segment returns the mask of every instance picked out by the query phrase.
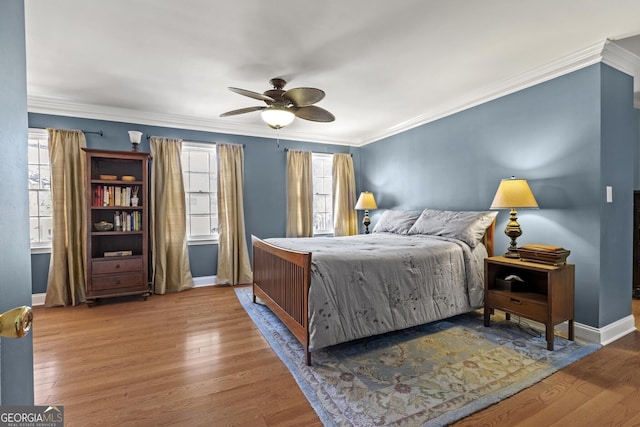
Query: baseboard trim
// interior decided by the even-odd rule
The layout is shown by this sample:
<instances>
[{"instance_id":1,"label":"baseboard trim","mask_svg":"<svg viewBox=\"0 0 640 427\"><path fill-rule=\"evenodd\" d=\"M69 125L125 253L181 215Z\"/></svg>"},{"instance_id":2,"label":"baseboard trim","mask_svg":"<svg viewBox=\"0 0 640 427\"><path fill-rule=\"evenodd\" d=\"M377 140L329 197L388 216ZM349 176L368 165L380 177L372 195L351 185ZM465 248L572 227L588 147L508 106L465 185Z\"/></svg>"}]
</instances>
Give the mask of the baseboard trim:
<instances>
[{"instance_id":1,"label":"baseboard trim","mask_svg":"<svg viewBox=\"0 0 640 427\"><path fill-rule=\"evenodd\" d=\"M601 328L597 328L587 325L575 322L574 325L575 338L592 343L597 343L602 345L606 345L636 330L635 325L635 320L632 314ZM568 331L568 322L563 322L554 328L566 335Z\"/></svg>"},{"instance_id":2,"label":"baseboard trim","mask_svg":"<svg viewBox=\"0 0 640 427\"><path fill-rule=\"evenodd\" d=\"M32 306L39 306L44 305L45 301L46 293L39 293L37 294L32 294Z\"/></svg>"},{"instance_id":3,"label":"baseboard trim","mask_svg":"<svg viewBox=\"0 0 640 427\"><path fill-rule=\"evenodd\" d=\"M574 327L576 338L591 343L598 343L602 345L607 345L616 340L636 330L634 315L629 315L601 328L597 328L587 325L575 322ZM208 276L194 277L194 287L212 286L216 284L216 275ZM39 306L44 305L46 293L32 294L32 306ZM554 328L566 335L568 330L568 322L563 322ZM543 324L527 320L532 323L537 323L539 327L545 328Z\"/></svg>"},{"instance_id":4,"label":"baseboard trim","mask_svg":"<svg viewBox=\"0 0 640 427\"><path fill-rule=\"evenodd\" d=\"M193 279L194 283L194 287L212 286L216 284L216 280L217 276L213 275L214 276L208 276L194 277Z\"/></svg>"},{"instance_id":5,"label":"baseboard trim","mask_svg":"<svg viewBox=\"0 0 640 427\"><path fill-rule=\"evenodd\" d=\"M212 276L208 276L194 277L193 279L194 283L194 287L212 286L216 284L216 276L214 275ZM41 306L45 304L46 293L40 293L36 294L32 294L32 306Z\"/></svg>"}]
</instances>

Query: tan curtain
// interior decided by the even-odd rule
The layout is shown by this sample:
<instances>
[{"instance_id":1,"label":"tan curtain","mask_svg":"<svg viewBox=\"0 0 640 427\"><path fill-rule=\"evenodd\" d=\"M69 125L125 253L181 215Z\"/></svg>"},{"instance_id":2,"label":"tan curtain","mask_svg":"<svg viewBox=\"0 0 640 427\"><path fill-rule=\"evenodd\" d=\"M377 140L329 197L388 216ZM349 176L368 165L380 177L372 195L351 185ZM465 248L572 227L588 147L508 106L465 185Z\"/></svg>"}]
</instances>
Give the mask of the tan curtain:
<instances>
[{"instance_id":1,"label":"tan curtain","mask_svg":"<svg viewBox=\"0 0 640 427\"><path fill-rule=\"evenodd\" d=\"M312 154L308 151L289 150L287 153L287 216L286 237L313 237L313 216L312 205L313 201L312 186Z\"/></svg>"},{"instance_id":2,"label":"tan curtain","mask_svg":"<svg viewBox=\"0 0 640 427\"><path fill-rule=\"evenodd\" d=\"M193 280L190 268L187 245L185 196L181 162L181 154L182 140L178 139L158 137L153 136L150 140L150 145L152 158L151 179L151 235L153 278L154 290L155 294L164 294L168 292L179 292L193 287Z\"/></svg>"},{"instance_id":3,"label":"tan curtain","mask_svg":"<svg viewBox=\"0 0 640 427\"><path fill-rule=\"evenodd\" d=\"M333 167L332 171L333 179L333 200L334 236L346 236L358 234L358 229L357 214L354 208L356 203L356 199L355 176L352 158L350 154L335 154L333 157Z\"/></svg>"},{"instance_id":4,"label":"tan curtain","mask_svg":"<svg viewBox=\"0 0 640 427\"><path fill-rule=\"evenodd\" d=\"M48 144L51 170L52 220L53 224L52 249L45 302L45 306L76 305L85 301L86 229L85 169L86 158L82 148L86 147L84 132L77 130L48 129L49 139Z\"/></svg>"},{"instance_id":5,"label":"tan curtain","mask_svg":"<svg viewBox=\"0 0 640 427\"><path fill-rule=\"evenodd\" d=\"M243 198L243 188L244 184L243 171L243 146L236 144L216 144L218 164L218 206L219 228L219 242L217 275L216 284L227 284L231 285L252 283L253 279L246 240Z\"/></svg>"}]
</instances>

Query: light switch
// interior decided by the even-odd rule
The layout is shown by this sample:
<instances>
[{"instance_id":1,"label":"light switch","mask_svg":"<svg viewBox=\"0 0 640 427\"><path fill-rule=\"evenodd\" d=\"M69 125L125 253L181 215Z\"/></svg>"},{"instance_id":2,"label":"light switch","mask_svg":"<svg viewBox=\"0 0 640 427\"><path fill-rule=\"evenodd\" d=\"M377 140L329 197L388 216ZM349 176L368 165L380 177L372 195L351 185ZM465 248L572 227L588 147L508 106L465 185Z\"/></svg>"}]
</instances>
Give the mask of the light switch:
<instances>
[{"instance_id":1,"label":"light switch","mask_svg":"<svg viewBox=\"0 0 640 427\"><path fill-rule=\"evenodd\" d=\"M608 203L612 203L613 201L612 186L606 186L606 202Z\"/></svg>"}]
</instances>

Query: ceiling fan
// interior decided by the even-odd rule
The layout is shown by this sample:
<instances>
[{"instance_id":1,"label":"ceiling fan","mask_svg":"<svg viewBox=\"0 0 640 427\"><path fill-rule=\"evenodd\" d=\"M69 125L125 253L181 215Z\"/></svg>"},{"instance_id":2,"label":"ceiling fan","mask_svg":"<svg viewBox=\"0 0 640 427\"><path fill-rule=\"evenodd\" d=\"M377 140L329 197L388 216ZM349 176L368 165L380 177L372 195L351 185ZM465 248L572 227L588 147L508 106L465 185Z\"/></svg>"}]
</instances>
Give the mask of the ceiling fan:
<instances>
[{"instance_id":1,"label":"ceiling fan","mask_svg":"<svg viewBox=\"0 0 640 427\"><path fill-rule=\"evenodd\" d=\"M322 122L331 122L335 120L334 115L323 108L313 105L324 98L325 92L317 88L301 87L288 90L283 89L286 84L286 80L279 78L271 78L270 83L274 88L261 93L233 87L227 88L235 93L266 102L267 106L258 106L243 108L222 113L219 117L225 117L257 111L261 111L262 118L272 128L279 129L291 123L295 117L311 121Z\"/></svg>"}]
</instances>

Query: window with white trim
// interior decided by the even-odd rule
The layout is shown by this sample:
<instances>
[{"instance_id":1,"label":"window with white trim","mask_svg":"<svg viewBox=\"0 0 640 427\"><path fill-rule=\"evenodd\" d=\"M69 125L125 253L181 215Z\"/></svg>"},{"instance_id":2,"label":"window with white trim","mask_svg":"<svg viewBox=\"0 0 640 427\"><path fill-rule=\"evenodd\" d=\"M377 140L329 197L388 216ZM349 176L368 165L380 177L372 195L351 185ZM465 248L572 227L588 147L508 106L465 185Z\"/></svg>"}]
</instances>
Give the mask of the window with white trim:
<instances>
[{"instance_id":1,"label":"window with white trim","mask_svg":"<svg viewBox=\"0 0 640 427\"><path fill-rule=\"evenodd\" d=\"M53 225L52 218L52 202L50 165L48 147L48 132L44 129L29 129L28 134L28 168L29 202L30 240L31 249L46 248L51 248L52 230Z\"/></svg>"},{"instance_id":2,"label":"window with white trim","mask_svg":"<svg viewBox=\"0 0 640 427\"><path fill-rule=\"evenodd\" d=\"M312 186L313 198L313 227L314 235L325 234L333 234L333 212L332 189L332 176L333 154L312 153L312 174L313 182Z\"/></svg>"},{"instance_id":3,"label":"window with white trim","mask_svg":"<svg viewBox=\"0 0 640 427\"><path fill-rule=\"evenodd\" d=\"M218 241L217 186L217 160L215 144L206 144L183 141L181 155L182 166L185 194L187 221L187 238L190 243Z\"/></svg>"}]
</instances>

